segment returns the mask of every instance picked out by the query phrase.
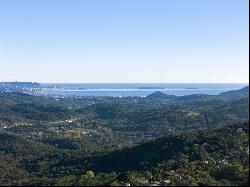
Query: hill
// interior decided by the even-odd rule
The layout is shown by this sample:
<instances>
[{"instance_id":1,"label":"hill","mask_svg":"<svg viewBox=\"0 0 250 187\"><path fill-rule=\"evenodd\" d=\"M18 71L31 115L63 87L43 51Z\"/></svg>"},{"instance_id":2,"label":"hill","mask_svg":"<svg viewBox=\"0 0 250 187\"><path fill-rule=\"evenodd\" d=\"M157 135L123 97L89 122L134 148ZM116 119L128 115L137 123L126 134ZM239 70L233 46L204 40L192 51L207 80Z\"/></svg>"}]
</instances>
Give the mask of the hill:
<instances>
[{"instance_id":1,"label":"hill","mask_svg":"<svg viewBox=\"0 0 250 187\"><path fill-rule=\"evenodd\" d=\"M229 92L214 96L210 95L195 95L162 99L166 98L163 93L157 93L155 98L126 97L128 98L92 97L80 98L40 97L19 93L0 93L0 185L72 185L76 186L91 185L121 185L127 183L134 185L164 185L245 185L249 183L248 167L249 159L249 124L240 121L249 121L249 104L248 89L245 88L237 91ZM87 177L86 172L91 174L91 178Z\"/></svg>"},{"instance_id":2,"label":"hill","mask_svg":"<svg viewBox=\"0 0 250 187\"><path fill-rule=\"evenodd\" d=\"M0 133L0 156L1 160L0 165L1 170L0 185L70 185L75 186L98 185L120 185L125 183L129 183L133 185L206 185L247 185L249 181L249 122L244 122L225 126L221 128L200 130L196 132L188 132L175 134L156 139L133 147L97 156L86 157L79 151L70 151L60 150L52 146L45 145L22 137L5 133ZM91 178L84 176L87 170L94 171L95 175Z\"/></svg>"},{"instance_id":3,"label":"hill","mask_svg":"<svg viewBox=\"0 0 250 187\"><path fill-rule=\"evenodd\" d=\"M243 88L238 90L235 90L224 92L218 95L197 94L196 94L184 96L180 96L168 95L159 91L157 91L147 96L146 98L155 99L174 99L175 101L188 102L198 101L211 100L219 100L224 99L222 100L229 99L239 99L249 97L249 86L247 86Z\"/></svg>"},{"instance_id":4,"label":"hill","mask_svg":"<svg viewBox=\"0 0 250 187\"><path fill-rule=\"evenodd\" d=\"M249 97L249 86L247 86L243 88L238 90L234 90L226 92L221 93L219 96L229 99L229 98L233 99L238 98L236 99L242 98Z\"/></svg>"},{"instance_id":5,"label":"hill","mask_svg":"<svg viewBox=\"0 0 250 187\"><path fill-rule=\"evenodd\" d=\"M92 159L91 159L94 164L93 169L96 171L105 172L118 171L120 172L131 171L143 173L145 178L157 180L170 179L176 185L192 185L196 184L201 185L247 185L249 181L249 177L248 173L249 167L249 123L247 122L227 126L213 130L209 129L190 133L182 133L165 137L127 149L113 152L113 153ZM170 176L172 172L174 176Z\"/></svg>"},{"instance_id":6,"label":"hill","mask_svg":"<svg viewBox=\"0 0 250 187\"><path fill-rule=\"evenodd\" d=\"M147 96L147 98L154 99L173 99L177 97L173 95L168 95L164 93L161 92L161 91L157 91Z\"/></svg>"}]
</instances>

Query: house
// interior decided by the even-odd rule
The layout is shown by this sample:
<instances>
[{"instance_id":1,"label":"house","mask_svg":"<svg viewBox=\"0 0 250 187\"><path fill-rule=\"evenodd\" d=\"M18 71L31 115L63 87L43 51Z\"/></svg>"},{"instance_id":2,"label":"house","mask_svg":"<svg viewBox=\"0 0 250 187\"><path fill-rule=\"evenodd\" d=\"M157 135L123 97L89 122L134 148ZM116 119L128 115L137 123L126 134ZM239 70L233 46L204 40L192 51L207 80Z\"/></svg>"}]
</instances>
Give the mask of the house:
<instances>
[{"instance_id":1,"label":"house","mask_svg":"<svg viewBox=\"0 0 250 187\"><path fill-rule=\"evenodd\" d=\"M162 181L163 185L169 185L171 182L171 180L169 179L165 180Z\"/></svg>"}]
</instances>

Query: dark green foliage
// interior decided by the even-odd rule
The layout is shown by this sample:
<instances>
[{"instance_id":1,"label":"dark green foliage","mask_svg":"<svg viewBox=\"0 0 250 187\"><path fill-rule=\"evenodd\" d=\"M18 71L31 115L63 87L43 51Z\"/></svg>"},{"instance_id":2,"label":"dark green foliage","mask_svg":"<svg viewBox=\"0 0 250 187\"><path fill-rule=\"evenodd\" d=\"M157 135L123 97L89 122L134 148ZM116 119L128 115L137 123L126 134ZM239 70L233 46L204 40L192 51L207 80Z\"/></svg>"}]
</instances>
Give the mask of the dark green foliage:
<instances>
[{"instance_id":1,"label":"dark green foliage","mask_svg":"<svg viewBox=\"0 0 250 187\"><path fill-rule=\"evenodd\" d=\"M69 98L38 97L19 93L0 93L0 185L66 185L77 186L124 185L128 183L135 185L249 185L249 126L248 119L249 108L248 87L238 91L228 92L216 96L202 95L196 95L180 97L165 96L160 93L152 94L160 97L152 97L140 98L136 97L120 98L103 97ZM86 171L94 171L94 176L90 177L86 176Z\"/></svg>"},{"instance_id":2,"label":"dark green foliage","mask_svg":"<svg viewBox=\"0 0 250 187\"><path fill-rule=\"evenodd\" d=\"M178 98L176 96L172 95L167 95L159 91L157 91L147 96L147 98L152 99L173 99Z\"/></svg>"},{"instance_id":3,"label":"dark green foliage","mask_svg":"<svg viewBox=\"0 0 250 187\"><path fill-rule=\"evenodd\" d=\"M34 104L18 104L11 107L10 106L10 110L16 113L16 115L19 115L28 119L39 120L47 120L66 119L70 118L70 114L67 110L57 107L50 106L46 106Z\"/></svg>"},{"instance_id":4,"label":"dark green foliage","mask_svg":"<svg viewBox=\"0 0 250 187\"><path fill-rule=\"evenodd\" d=\"M249 86L247 86L239 90L235 90L221 93L219 96L222 97L229 99L233 99L238 98L236 99L243 98L244 98L249 95Z\"/></svg>"},{"instance_id":5,"label":"dark green foliage","mask_svg":"<svg viewBox=\"0 0 250 187\"><path fill-rule=\"evenodd\" d=\"M2 175L1 184L36 185L110 185L119 184L126 182L137 185L143 183L151 183L165 179L169 179L173 185L246 185L250 182L248 173L249 167L249 123L240 123L213 130L202 130L198 132L181 133L161 138L130 148L96 157L92 156L88 158L83 156L80 152L59 150L52 147L19 137L4 133L0 133L0 155L1 161L0 166ZM96 173L92 179L85 176L86 170L92 170Z\"/></svg>"}]
</instances>

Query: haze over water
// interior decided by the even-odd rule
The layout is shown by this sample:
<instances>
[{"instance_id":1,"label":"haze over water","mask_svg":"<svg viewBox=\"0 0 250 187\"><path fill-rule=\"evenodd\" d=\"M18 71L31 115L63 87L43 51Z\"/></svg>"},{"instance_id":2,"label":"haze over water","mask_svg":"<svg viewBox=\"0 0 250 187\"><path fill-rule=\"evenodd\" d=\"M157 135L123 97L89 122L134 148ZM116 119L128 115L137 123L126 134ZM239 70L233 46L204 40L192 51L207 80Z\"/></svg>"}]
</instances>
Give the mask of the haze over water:
<instances>
[{"instance_id":1,"label":"haze over water","mask_svg":"<svg viewBox=\"0 0 250 187\"><path fill-rule=\"evenodd\" d=\"M226 91L235 90L242 88L248 84L203 84L181 83L153 83L155 84L147 83L133 83L135 84L127 83L122 84L118 83L99 83L71 84L65 84L49 84L55 88L51 89L48 89L38 92L38 94L47 95L53 95L76 96L113 96L117 97L122 96L138 96L143 97L148 95L156 91L160 91L169 95L174 95L179 96L195 94L203 94L216 95Z\"/></svg>"}]
</instances>

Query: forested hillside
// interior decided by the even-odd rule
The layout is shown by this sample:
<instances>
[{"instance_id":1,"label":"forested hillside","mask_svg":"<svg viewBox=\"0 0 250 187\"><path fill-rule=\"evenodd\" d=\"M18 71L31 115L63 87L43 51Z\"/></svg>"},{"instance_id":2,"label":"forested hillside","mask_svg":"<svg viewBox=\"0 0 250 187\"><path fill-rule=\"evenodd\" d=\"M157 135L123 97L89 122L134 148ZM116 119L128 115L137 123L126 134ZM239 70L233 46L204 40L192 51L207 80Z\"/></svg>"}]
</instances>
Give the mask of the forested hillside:
<instances>
[{"instance_id":1,"label":"forested hillside","mask_svg":"<svg viewBox=\"0 0 250 187\"><path fill-rule=\"evenodd\" d=\"M144 184L148 185L156 183L166 183L173 185L247 185L249 181L249 123L240 123L219 128L203 130L196 132L188 132L171 135L147 142L140 145L103 155L87 157L76 151L70 151L62 150L13 135L6 133L0 133L1 173L0 181L2 185L12 184L33 185L45 184L56 185L95 185L100 184L105 185L128 183L136 185ZM85 175L87 171L93 171L96 176L91 176Z\"/></svg>"},{"instance_id":2,"label":"forested hillside","mask_svg":"<svg viewBox=\"0 0 250 187\"><path fill-rule=\"evenodd\" d=\"M227 92L217 95L195 95L178 97L166 95L158 92L148 97L127 97L123 98L103 97L42 97L19 93L0 92L0 185L126 185L130 184L139 185L245 185L249 183L248 167L249 161L249 89L247 87L240 90Z\"/></svg>"}]
</instances>

